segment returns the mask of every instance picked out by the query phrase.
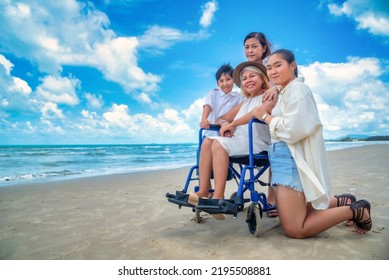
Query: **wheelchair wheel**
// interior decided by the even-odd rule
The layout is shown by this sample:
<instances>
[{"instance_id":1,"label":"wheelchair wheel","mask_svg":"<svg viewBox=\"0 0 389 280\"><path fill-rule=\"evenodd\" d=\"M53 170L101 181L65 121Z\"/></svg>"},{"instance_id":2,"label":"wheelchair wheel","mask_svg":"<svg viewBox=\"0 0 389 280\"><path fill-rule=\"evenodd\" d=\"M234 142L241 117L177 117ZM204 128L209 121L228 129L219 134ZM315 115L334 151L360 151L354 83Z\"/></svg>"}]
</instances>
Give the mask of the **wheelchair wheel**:
<instances>
[{"instance_id":1,"label":"wheelchair wheel","mask_svg":"<svg viewBox=\"0 0 389 280\"><path fill-rule=\"evenodd\" d=\"M252 203L248 208L247 213L247 217L246 222L248 223L248 227L251 234L258 238L261 225L262 215L262 208L260 204L258 203Z\"/></svg>"}]
</instances>

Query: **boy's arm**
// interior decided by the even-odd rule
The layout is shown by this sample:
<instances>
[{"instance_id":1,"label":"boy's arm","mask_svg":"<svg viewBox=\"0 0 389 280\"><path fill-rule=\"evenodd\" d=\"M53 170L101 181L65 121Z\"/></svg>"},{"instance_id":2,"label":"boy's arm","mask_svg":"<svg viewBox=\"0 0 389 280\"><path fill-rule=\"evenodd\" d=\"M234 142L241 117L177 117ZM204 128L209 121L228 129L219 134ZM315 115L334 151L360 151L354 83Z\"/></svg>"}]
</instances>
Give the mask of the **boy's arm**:
<instances>
[{"instance_id":1,"label":"boy's arm","mask_svg":"<svg viewBox=\"0 0 389 280\"><path fill-rule=\"evenodd\" d=\"M203 110L201 119L200 123L200 127L206 129L210 128L209 127L209 122L208 117L212 109L209 105L208 106L207 104L203 106Z\"/></svg>"}]
</instances>

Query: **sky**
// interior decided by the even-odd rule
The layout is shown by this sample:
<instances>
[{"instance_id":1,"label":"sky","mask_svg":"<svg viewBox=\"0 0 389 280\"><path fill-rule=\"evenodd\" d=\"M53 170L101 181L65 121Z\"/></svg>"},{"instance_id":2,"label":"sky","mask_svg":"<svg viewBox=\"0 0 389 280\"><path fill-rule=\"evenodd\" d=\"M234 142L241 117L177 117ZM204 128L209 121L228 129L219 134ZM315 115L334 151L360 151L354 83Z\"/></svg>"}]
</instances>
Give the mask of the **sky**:
<instances>
[{"instance_id":1,"label":"sky","mask_svg":"<svg viewBox=\"0 0 389 280\"><path fill-rule=\"evenodd\" d=\"M324 139L334 139L352 134L373 135L389 135L389 118L386 109L389 105L389 4L387 0L368 1L358 0L285 1L239 0L194 0L190 1L168 0L103 0L99 1L51 0L0 0L0 145L25 144L107 144L196 143L203 103L208 92L217 87L215 73L221 64L229 63L234 67L245 60L243 40L248 33L255 31L264 33L275 49L284 48L292 50L295 54L300 73L314 94L324 128Z\"/></svg>"}]
</instances>

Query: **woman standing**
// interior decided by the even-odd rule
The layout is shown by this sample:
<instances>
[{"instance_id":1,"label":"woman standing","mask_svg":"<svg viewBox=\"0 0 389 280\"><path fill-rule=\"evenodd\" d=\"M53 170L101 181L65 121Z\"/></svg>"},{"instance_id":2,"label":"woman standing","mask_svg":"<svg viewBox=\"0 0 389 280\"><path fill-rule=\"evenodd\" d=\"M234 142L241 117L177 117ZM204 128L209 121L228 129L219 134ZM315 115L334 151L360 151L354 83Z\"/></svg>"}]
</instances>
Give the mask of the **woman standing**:
<instances>
[{"instance_id":1,"label":"woman standing","mask_svg":"<svg viewBox=\"0 0 389 280\"><path fill-rule=\"evenodd\" d=\"M265 64L268 57L271 53L272 49L272 45L266 37L263 32L252 32L245 36L243 43L245 55L248 61L253 61ZM270 206L275 206L275 199L274 190L268 186L267 201ZM278 212L276 208L267 211L267 217L274 218L278 216ZM272 90L267 92L271 96L276 96L277 91Z\"/></svg>"},{"instance_id":2,"label":"woman standing","mask_svg":"<svg viewBox=\"0 0 389 280\"><path fill-rule=\"evenodd\" d=\"M347 194L333 197L329 197L330 178L322 130L322 126L314 98L309 88L304 82L303 78L297 77L297 67L294 55L291 51L282 49L272 53L267 62L267 71L269 79L276 85L280 85L284 89L280 92L278 101L272 110L259 105L253 112L254 116L266 122L269 126L271 137L271 144L268 151L272 172L271 184L275 189L275 196L281 224L287 236L294 238L307 238L320 233L340 223L351 219L355 222L356 232L361 233L366 233L373 227L370 212L370 203L365 200L360 200L353 203L353 199Z\"/></svg>"}]
</instances>

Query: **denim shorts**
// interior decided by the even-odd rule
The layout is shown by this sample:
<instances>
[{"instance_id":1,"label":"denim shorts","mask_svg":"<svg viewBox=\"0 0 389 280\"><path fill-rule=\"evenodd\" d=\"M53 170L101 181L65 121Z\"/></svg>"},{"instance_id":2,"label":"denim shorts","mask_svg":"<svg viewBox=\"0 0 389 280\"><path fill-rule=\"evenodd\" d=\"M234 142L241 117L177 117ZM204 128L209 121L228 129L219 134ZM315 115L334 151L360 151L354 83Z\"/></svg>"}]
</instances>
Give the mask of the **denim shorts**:
<instances>
[{"instance_id":1,"label":"denim shorts","mask_svg":"<svg viewBox=\"0 0 389 280\"><path fill-rule=\"evenodd\" d=\"M295 190L303 193L303 189L295 161L290 152L289 148L285 142L277 142L269 145L268 155L269 157L271 172L271 186L281 185Z\"/></svg>"}]
</instances>

